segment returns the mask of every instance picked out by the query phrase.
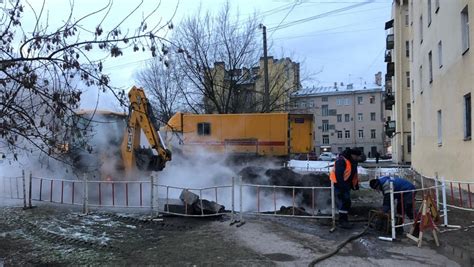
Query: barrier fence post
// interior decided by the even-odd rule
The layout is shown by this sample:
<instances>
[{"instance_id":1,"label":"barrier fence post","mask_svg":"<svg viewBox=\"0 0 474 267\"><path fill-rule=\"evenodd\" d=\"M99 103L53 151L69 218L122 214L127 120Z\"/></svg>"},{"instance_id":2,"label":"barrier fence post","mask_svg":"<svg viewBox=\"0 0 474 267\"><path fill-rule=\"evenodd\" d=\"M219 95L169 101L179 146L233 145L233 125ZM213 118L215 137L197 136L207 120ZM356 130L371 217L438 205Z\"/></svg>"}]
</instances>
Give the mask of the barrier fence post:
<instances>
[{"instance_id":1,"label":"barrier fence post","mask_svg":"<svg viewBox=\"0 0 474 267\"><path fill-rule=\"evenodd\" d=\"M32 208L32 173L30 170L29 181L29 187L28 198L28 202L29 208Z\"/></svg>"},{"instance_id":2,"label":"barrier fence post","mask_svg":"<svg viewBox=\"0 0 474 267\"><path fill-rule=\"evenodd\" d=\"M52 202L53 194L53 184L54 180L51 179L50 184L50 202Z\"/></svg>"},{"instance_id":3,"label":"barrier fence post","mask_svg":"<svg viewBox=\"0 0 474 267\"><path fill-rule=\"evenodd\" d=\"M239 179L240 187L239 194L240 208L239 206L240 212L239 217L240 222L243 222L243 206L242 201L243 203L242 195L243 197L243 191L242 186L243 188L242 180L242 176L240 176Z\"/></svg>"},{"instance_id":4,"label":"barrier fence post","mask_svg":"<svg viewBox=\"0 0 474 267\"><path fill-rule=\"evenodd\" d=\"M336 226L336 217L335 213L336 209L335 202L335 195L334 184L331 180L331 189L330 187L331 193L331 209L332 223L332 227L331 231L334 231Z\"/></svg>"},{"instance_id":5,"label":"barrier fence post","mask_svg":"<svg viewBox=\"0 0 474 267\"><path fill-rule=\"evenodd\" d=\"M202 196L202 189L199 189L199 197L201 209L201 216L205 215L204 214L204 210Z\"/></svg>"},{"instance_id":6,"label":"barrier fence post","mask_svg":"<svg viewBox=\"0 0 474 267\"><path fill-rule=\"evenodd\" d=\"M150 175L150 202L151 216L153 216L154 204L154 189L153 191L154 176L152 175Z\"/></svg>"},{"instance_id":7,"label":"barrier fence post","mask_svg":"<svg viewBox=\"0 0 474 267\"><path fill-rule=\"evenodd\" d=\"M156 213L155 211L156 217L160 216L159 211L159 189L158 185L159 177L157 176L155 180L154 178L154 182L156 186L156 190L152 190L155 192L155 196L154 196L156 200L155 199Z\"/></svg>"},{"instance_id":8,"label":"barrier fence post","mask_svg":"<svg viewBox=\"0 0 474 267\"><path fill-rule=\"evenodd\" d=\"M446 193L446 188L445 179L446 178L442 177L442 197L443 203L444 225L447 226L448 224L447 204Z\"/></svg>"},{"instance_id":9,"label":"barrier fence post","mask_svg":"<svg viewBox=\"0 0 474 267\"><path fill-rule=\"evenodd\" d=\"M231 203L232 207L231 214L231 222L234 222L235 220L234 216L235 210L235 201L234 203L235 195L235 191L234 193L235 185L235 179L233 175L232 177L232 188L231 186L232 191L231 198L232 196ZM216 192L216 200L217 198L217 191ZM217 186L216 189L217 190ZM217 201L216 202L217 204Z\"/></svg>"},{"instance_id":10,"label":"barrier fence post","mask_svg":"<svg viewBox=\"0 0 474 267\"><path fill-rule=\"evenodd\" d=\"M435 184L436 202L437 209L439 210L439 181L438 172L435 172Z\"/></svg>"},{"instance_id":11,"label":"barrier fence post","mask_svg":"<svg viewBox=\"0 0 474 267\"><path fill-rule=\"evenodd\" d=\"M391 226L392 230L391 237L392 235L392 240L394 240L396 239L395 222L395 216L394 197L394 192L393 181L394 180L390 179L390 197L391 215Z\"/></svg>"},{"instance_id":12,"label":"barrier fence post","mask_svg":"<svg viewBox=\"0 0 474 267\"><path fill-rule=\"evenodd\" d=\"M26 181L25 176L25 172L26 171L22 170L22 175L23 191L23 196L24 208L27 208L26 197L26 190L25 179Z\"/></svg>"},{"instance_id":13,"label":"barrier fence post","mask_svg":"<svg viewBox=\"0 0 474 267\"><path fill-rule=\"evenodd\" d=\"M86 173L83 173L83 212L84 214L88 214L88 192L87 177Z\"/></svg>"},{"instance_id":14,"label":"barrier fence post","mask_svg":"<svg viewBox=\"0 0 474 267\"><path fill-rule=\"evenodd\" d=\"M276 188L274 184L273 189L273 200L274 208L274 212L275 216L277 214L276 207Z\"/></svg>"}]
</instances>

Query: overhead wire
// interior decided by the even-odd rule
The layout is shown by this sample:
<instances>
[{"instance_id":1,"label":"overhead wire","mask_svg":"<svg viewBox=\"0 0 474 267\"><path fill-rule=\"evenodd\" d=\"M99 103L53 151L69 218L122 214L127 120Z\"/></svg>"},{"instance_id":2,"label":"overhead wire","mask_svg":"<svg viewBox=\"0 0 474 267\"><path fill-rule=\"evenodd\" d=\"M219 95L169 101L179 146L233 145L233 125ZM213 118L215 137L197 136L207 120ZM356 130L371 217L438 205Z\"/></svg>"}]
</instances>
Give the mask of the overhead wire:
<instances>
[{"instance_id":1,"label":"overhead wire","mask_svg":"<svg viewBox=\"0 0 474 267\"><path fill-rule=\"evenodd\" d=\"M276 28L278 28L285 20L288 16L300 2L299 0L295 0L294 4L293 4L289 10L280 22ZM270 40L273 35L273 33L276 31L272 31L269 38Z\"/></svg>"},{"instance_id":2,"label":"overhead wire","mask_svg":"<svg viewBox=\"0 0 474 267\"><path fill-rule=\"evenodd\" d=\"M346 11L351 10L358 7L371 3L373 0L369 0L365 2L364 2L337 9L326 12L313 16L302 19L297 20L281 25L277 27L270 28L269 31L274 31L286 28L311 21L314 20L326 17L331 15L340 13Z\"/></svg>"},{"instance_id":3,"label":"overhead wire","mask_svg":"<svg viewBox=\"0 0 474 267\"><path fill-rule=\"evenodd\" d=\"M269 28L268 32L272 34L277 30L286 28L314 20L332 16L355 13L360 11L349 12L343 13L342 12L348 11L367 4L373 3L375 0L368 0L364 2L354 2L358 4L356 4L341 8L322 13L317 15L302 19L294 21L275 27ZM285 5L265 12L273 12L277 13L282 11L286 9L290 10L285 17L285 19L288 15L296 6L300 2L297 0L296 1L286 5ZM129 65L133 65L152 60L155 58L146 58L148 59L139 60L117 65L112 66L108 67L104 66L104 70L111 70ZM336 34L345 33L349 31L339 31L341 32L326 33L329 34ZM310 35L306 35L302 36L294 36L288 38L294 38L307 37ZM365 29L361 30L353 30L350 32L365 31L373 29ZM234 38L240 38L244 36L242 35L241 36L237 36ZM277 39L283 39L289 37L281 37ZM379 7L374 9L368 9L371 10L380 9ZM279 24L282 24L283 19ZM308 1L304 1L305 4Z\"/></svg>"}]
</instances>

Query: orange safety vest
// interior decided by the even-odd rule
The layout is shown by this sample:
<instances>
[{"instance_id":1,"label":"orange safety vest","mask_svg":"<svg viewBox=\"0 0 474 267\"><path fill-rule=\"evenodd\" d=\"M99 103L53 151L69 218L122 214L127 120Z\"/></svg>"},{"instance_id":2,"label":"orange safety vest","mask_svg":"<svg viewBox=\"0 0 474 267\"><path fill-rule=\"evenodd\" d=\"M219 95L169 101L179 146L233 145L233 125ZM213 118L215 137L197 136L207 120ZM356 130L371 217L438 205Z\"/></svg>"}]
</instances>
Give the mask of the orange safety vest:
<instances>
[{"instance_id":1,"label":"orange safety vest","mask_svg":"<svg viewBox=\"0 0 474 267\"><path fill-rule=\"evenodd\" d=\"M343 174L344 181L347 181L350 177L352 170L352 166L350 162L350 161L345 158L344 159L346 164L345 168L344 175ZM330 179L335 185L337 182L336 174L335 172L335 168L336 164L334 162L334 166L331 168L330 173ZM352 179L352 184L354 187L358 185L359 182L357 170L356 171L353 178Z\"/></svg>"}]
</instances>

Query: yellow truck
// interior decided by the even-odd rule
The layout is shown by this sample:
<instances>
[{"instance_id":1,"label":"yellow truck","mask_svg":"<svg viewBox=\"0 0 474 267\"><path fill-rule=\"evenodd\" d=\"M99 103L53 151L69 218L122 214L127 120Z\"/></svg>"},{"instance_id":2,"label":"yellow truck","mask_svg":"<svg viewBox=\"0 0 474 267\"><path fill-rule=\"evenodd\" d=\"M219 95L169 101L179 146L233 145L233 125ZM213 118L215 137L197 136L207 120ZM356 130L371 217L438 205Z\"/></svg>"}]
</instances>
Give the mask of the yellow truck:
<instances>
[{"instance_id":1,"label":"yellow truck","mask_svg":"<svg viewBox=\"0 0 474 267\"><path fill-rule=\"evenodd\" d=\"M210 151L223 153L240 154L250 154L264 156L286 156L292 154L309 153L313 151L313 115L309 114L267 113L235 114L192 114L176 113L168 122L167 130L178 134L182 147L183 153L188 153L204 148Z\"/></svg>"}]
</instances>

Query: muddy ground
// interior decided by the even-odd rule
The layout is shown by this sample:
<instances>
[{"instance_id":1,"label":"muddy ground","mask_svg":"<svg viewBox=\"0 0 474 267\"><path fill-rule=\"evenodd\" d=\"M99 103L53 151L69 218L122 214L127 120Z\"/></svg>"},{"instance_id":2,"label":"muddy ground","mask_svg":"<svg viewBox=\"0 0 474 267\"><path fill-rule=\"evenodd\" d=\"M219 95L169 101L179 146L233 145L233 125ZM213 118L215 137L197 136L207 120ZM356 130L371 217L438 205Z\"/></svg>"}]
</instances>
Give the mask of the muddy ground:
<instances>
[{"instance_id":1,"label":"muddy ground","mask_svg":"<svg viewBox=\"0 0 474 267\"><path fill-rule=\"evenodd\" d=\"M85 215L76 207L42 204L34 209L24 210L20 207L0 207L0 261L6 266L45 265L150 265L189 266L307 266L313 259L329 251L350 235L362 230L365 224L360 221L353 230L339 230L329 234L330 223L324 220L247 215L243 216L246 223L239 227L230 224L230 216L206 219L167 217L161 222L148 220L147 214L98 211ZM436 248L430 234L421 248L417 248L413 241L404 238L393 243L377 240L380 233L370 230L368 234L348 245L335 256L322 262L321 266L345 265L350 266L472 266L473 253L474 228L464 228L460 230L445 232L440 234L441 247ZM474 217L473 213L452 211L451 224L472 225ZM363 215L352 219L363 221Z\"/></svg>"}]
</instances>

